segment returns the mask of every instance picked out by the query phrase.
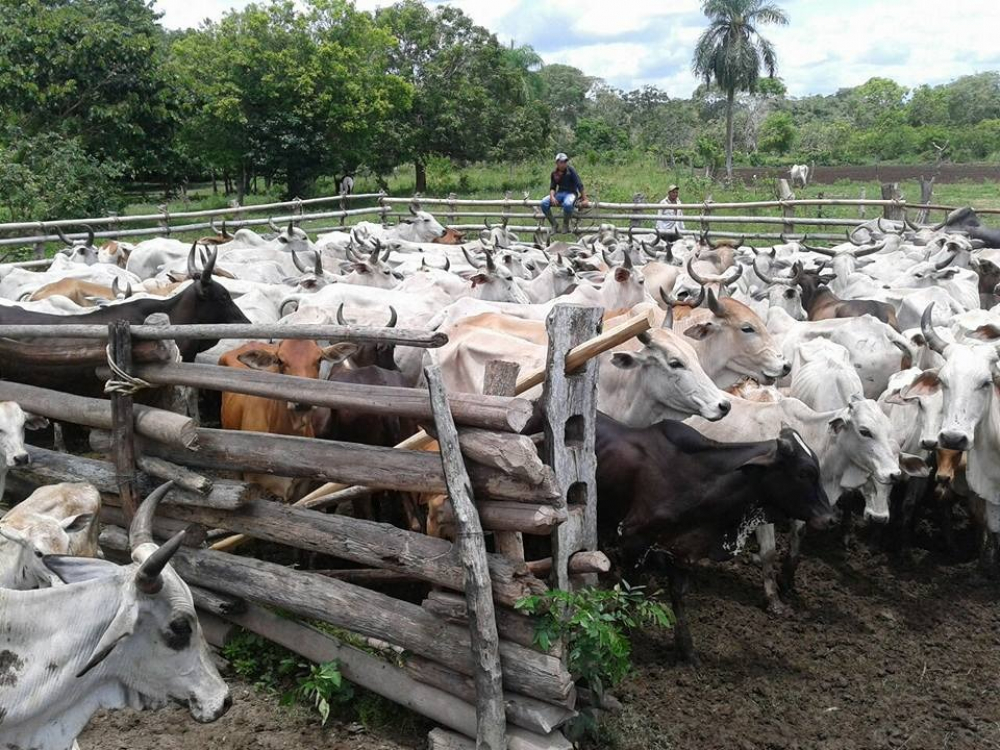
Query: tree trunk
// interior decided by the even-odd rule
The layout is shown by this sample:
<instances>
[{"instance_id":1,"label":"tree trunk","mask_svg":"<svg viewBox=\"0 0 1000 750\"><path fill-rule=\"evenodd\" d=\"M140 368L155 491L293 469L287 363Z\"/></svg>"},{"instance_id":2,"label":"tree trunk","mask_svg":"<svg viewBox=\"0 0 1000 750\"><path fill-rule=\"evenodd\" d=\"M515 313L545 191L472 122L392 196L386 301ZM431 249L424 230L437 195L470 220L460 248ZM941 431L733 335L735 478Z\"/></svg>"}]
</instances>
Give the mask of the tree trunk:
<instances>
[{"instance_id":1,"label":"tree trunk","mask_svg":"<svg viewBox=\"0 0 1000 750\"><path fill-rule=\"evenodd\" d=\"M212 181L213 195L218 195L218 186L217 175L214 168L211 173Z\"/></svg>"},{"instance_id":2,"label":"tree trunk","mask_svg":"<svg viewBox=\"0 0 1000 750\"><path fill-rule=\"evenodd\" d=\"M735 90L730 90L727 94L726 119L726 170L727 180L731 182L733 175L733 142L734 138L733 117Z\"/></svg>"},{"instance_id":3,"label":"tree trunk","mask_svg":"<svg viewBox=\"0 0 1000 750\"><path fill-rule=\"evenodd\" d=\"M247 189L247 181L248 177L246 165L244 162L240 168L240 172L238 177L237 192L237 203L242 206L244 202Z\"/></svg>"},{"instance_id":4,"label":"tree trunk","mask_svg":"<svg viewBox=\"0 0 1000 750\"><path fill-rule=\"evenodd\" d=\"M422 193L426 192L426 164L421 160L419 159L415 161L415 192Z\"/></svg>"}]
</instances>

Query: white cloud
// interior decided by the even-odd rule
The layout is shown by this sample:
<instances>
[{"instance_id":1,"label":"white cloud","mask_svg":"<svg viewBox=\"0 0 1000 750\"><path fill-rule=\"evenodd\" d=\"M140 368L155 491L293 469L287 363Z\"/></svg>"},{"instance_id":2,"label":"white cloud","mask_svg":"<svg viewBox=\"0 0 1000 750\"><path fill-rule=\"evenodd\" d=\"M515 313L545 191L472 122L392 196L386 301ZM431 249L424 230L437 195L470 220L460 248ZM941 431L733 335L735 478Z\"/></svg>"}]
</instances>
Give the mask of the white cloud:
<instances>
[{"instance_id":1,"label":"white cloud","mask_svg":"<svg viewBox=\"0 0 1000 750\"><path fill-rule=\"evenodd\" d=\"M855 86L874 76L890 77L911 88L922 83L941 83L965 74L1000 68L996 35L1000 25L1000 4L994 0L953 0L943 7L938 0L821 0L779 0L791 18L790 27L766 29L765 34L776 44L780 74L792 95L831 93L842 87ZM547 62L568 63L623 89L656 84L674 96L688 96L698 82L690 72L690 53L705 23L698 0L507 0L452 0L454 4L506 41L533 45ZM204 18L219 18L227 9L244 7L251 0L157 0L156 7L164 13L163 23L172 28L195 26ZM386 0L357 0L357 7L368 10L387 4Z\"/></svg>"}]
</instances>

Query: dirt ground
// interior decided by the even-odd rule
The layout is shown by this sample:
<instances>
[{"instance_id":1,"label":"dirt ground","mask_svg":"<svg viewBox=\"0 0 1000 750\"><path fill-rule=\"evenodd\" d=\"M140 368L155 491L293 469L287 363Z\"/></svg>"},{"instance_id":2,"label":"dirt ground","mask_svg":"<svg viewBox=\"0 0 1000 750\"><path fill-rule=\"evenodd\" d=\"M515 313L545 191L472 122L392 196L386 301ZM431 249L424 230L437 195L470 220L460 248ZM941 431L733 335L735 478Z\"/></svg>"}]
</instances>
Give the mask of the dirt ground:
<instances>
[{"instance_id":1,"label":"dirt ground","mask_svg":"<svg viewBox=\"0 0 1000 750\"><path fill-rule=\"evenodd\" d=\"M670 633L640 634L635 640L635 673L615 691L627 709L606 723L599 739L586 747L619 750L949 750L1000 748L1000 583L983 579L973 562L953 563L942 555L919 549L903 563L874 551L864 534L846 553L837 537L807 538L807 556L800 569L793 614L780 619L763 612L759 568L749 557L724 565L707 565L697 570L689 600L692 633L702 662L698 669L676 664ZM424 736L391 740L369 734L358 725L334 724L326 731L305 711L280 707L275 699L234 683L235 707L216 725L197 726L181 710L149 714L118 713L96 719L81 739L81 750L198 750L205 748L236 750L398 750L424 747Z\"/></svg>"},{"instance_id":2,"label":"dirt ground","mask_svg":"<svg viewBox=\"0 0 1000 750\"><path fill-rule=\"evenodd\" d=\"M922 176L929 176L934 173L934 166L925 165L903 165L825 166L817 165L814 174L810 176L810 183L821 184L831 184L841 180L864 181L898 181L918 179ZM990 165L962 164L941 164L936 180L937 183L949 183L963 181L980 182L1000 179L1000 168ZM787 177L787 168L749 167L740 167L734 170L738 177L749 184L755 176L759 179L768 178Z\"/></svg>"}]
</instances>

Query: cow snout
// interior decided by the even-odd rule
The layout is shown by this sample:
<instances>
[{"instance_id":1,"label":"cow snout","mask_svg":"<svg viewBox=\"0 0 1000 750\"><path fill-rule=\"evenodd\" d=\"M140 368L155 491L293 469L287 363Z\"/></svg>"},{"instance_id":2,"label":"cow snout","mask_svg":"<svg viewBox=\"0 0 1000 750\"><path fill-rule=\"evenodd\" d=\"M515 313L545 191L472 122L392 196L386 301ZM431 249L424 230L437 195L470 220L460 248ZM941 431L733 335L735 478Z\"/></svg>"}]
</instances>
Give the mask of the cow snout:
<instances>
[{"instance_id":1,"label":"cow snout","mask_svg":"<svg viewBox=\"0 0 1000 750\"><path fill-rule=\"evenodd\" d=\"M943 431L939 434L938 441L939 447L951 450L964 451L969 449L971 441L968 435L957 431Z\"/></svg>"},{"instance_id":2,"label":"cow snout","mask_svg":"<svg viewBox=\"0 0 1000 750\"><path fill-rule=\"evenodd\" d=\"M30 464L30 455L26 452L22 452L14 456L14 461L15 465L20 466L25 466Z\"/></svg>"},{"instance_id":3,"label":"cow snout","mask_svg":"<svg viewBox=\"0 0 1000 750\"><path fill-rule=\"evenodd\" d=\"M921 439L920 444L921 448L927 450L933 450L937 448L937 440L931 439Z\"/></svg>"},{"instance_id":4,"label":"cow snout","mask_svg":"<svg viewBox=\"0 0 1000 750\"><path fill-rule=\"evenodd\" d=\"M727 415L731 411L732 407L731 402L725 400L719 402L718 407L723 415Z\"/></svg>"},{"instance_id":5,"label":"cow snout","mask_svg":"<svg viewBox=\"0 0 1000 750\"><path fill-rule=\"evenodd\" d=\"M809 519L808 524L810 527L816 530L824 530L833 527L837 521L837 515L831 510L813 516Z\"/></svg>"},{"instance_id":6,"label":"cow snout","mask_svg":"<svg viewBox=\"0 0 1000 750\"><path fill-rule=\"evenodd\" d=\"M877 512L867 508L864 511L864 521L880 524L886 524L889 520L889 514L887 510L883 512L879 511Z\"/></svg>"},{"instance_id":7,"label":"cow snout","mask_svg":"<svg viewBox=\"0 0 1000 750\"><path fill-rule=\"evenodd\" d=\"M792 365L787 362L781 367L781 373L783 377L789 375L792 369Z\"/></svg>"}]
</instances>

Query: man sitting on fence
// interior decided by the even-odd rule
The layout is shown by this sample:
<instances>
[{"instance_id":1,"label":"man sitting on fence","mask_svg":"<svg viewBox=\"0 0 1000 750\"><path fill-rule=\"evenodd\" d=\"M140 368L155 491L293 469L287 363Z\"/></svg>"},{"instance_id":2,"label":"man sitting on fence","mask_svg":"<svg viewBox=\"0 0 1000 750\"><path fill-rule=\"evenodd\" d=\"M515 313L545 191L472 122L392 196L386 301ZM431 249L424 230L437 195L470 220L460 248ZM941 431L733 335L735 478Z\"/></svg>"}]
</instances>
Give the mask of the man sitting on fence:
<instances>
[{"instance_id":1,"label":"man sitting on fence","mask_svg":"<svg viewBox=\"0 0 1000 750\"><path fill-rule=\"evenodd\" d=\"M656 223L656 229L665 240L672 241L680 238L680 233L684 228L684 224L679 218L682 214L681 210L677 208L664 208L659 211L659 216L664 218L659 219ZM676 185L670 185L667 196L659 203L667 205L679 203L679 187Z\"/></svg>"},{"instance_id":2,"label":"man sitting on fence","mask_svg":"<svg viewBox=\"0 0 1000 750\"><path fill-rule=\"evenodd\" d=\"M552 215L552 205L560 205L563 209L563 232L570 232L569 222L575 203L579 200L581 206L585 206L587 202L584 186L576 171L568 164L569 158L564 152L556 155L556 167L550 176L550 195L541 201L541 208L554 230L558 229L556 221Z\"/></svg>"}]
</instances>

